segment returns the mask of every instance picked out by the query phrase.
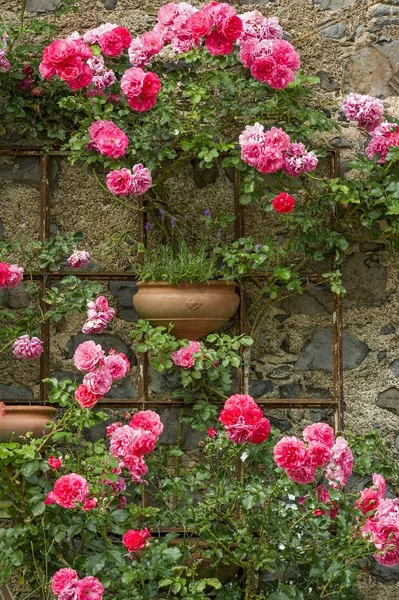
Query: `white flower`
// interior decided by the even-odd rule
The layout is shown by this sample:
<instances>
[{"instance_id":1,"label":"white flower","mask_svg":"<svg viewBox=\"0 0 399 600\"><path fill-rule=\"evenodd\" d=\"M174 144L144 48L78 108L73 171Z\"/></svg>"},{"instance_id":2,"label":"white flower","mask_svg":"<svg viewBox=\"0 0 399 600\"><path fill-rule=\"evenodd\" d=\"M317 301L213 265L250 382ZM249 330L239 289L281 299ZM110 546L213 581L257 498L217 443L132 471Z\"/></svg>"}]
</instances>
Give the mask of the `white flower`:
<instances>
[{"instance_id":1,"label":"white flower","mask_svg":"<svg viewBox=\"0 0 399 600\"><path fill-rule=\"evenodd\" d=\"M280 550L284 550L285 549L285 545L281 543L280 543L278 547Z\"/></svg>"},{"instance_id":2,"label":"white flower","mask_svg":"<svg viewBox=\"0 0 399 600\"><path fill-rule=\"evenodd\" d=\"M241 459L242 462L246 462L244 461L248 458L249 454L247 451L244 451L241 455L240 459Z\"/></svg>"}]
</instances>

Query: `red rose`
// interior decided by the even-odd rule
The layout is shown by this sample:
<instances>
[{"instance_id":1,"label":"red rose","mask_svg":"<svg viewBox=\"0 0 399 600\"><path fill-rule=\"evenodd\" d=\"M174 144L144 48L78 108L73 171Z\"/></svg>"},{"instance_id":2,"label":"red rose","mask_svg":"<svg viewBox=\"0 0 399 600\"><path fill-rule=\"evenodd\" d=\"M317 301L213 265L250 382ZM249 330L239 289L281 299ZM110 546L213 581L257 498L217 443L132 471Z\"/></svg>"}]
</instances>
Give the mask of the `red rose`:
<instances>
[{"instance_id":1,"label":"red rose","mask_svg":"<svg viewBox=\"0 0 399 600\"><path fill-rule=\"evenodd\" d=\"M87 87L91 83L93 76L92 72L89 66L84 62L83 68L81 72L76 79L66 82L69 88L75 91L84 87Z\"/></svg>"},{"instance_id":2,"label":"red rose","mask_svg":"<svg viewBox=\"0 0 399 600\"><path fill-rule=\"evenodd\" d=\"M283 193L279 194L272 200L272 204L275 211L279 213L288 213L294 210L295 203L295 199L287 193L283 192Z\"/></svg>"},{"instance_id":3,"label":"red rose","mask_svg":"<svg viewBox=\"0 0 399 600\"><path fill-rule=\"evenodd\" d=\"M138 96L129 98L128 101L129 106L134 110L138 112L144 112L148 111L154 107L156 103L157 99L157 95L149 95L141 94Z\"/></svg>"},{"instance_id":4,"label":"red rose","mask_svg":"<svg viewBox=\"0 0 399 600\"><path fill-rule=\"evenodd\" d=\"M224 36L230 41L235 41L239 38L242 33L243 29L243 24L241 18L235 15L228 18L222 22L221 27L221 31Z\"/></svg>"},{"instance_id":5,"label":"red rose","mask_svg":"<svg viewBox=\"0 0 399 600\"><path fill-rule=\"evenodd\" d=\"M124 545L129 552L135 552L145 547L146 543L146 539L152 537L147 528L141 530L130 530L125 533L122 540Z\"/></svg>"},{"instance_id":6,"label":"red rose","mask_svg":"<svg viewBox=\"0 0 399 600\"><path fill-rule=\"evenodd\" d=\"M203 11L197 11L190 17L187 23L188 28L190 29L193 35L196 39L200 38L209 34L213 24L212 16L208 13Z\"/></svg>"},{"instance_id":7,"label":"red rose","mask_svg":"<svg viewBox=\"0 0 399 600\"><path fill-rule=\"evenodd\" d=\"M250 442L255 444L259 444L267 440L269 436L271 428L270 421L266 418L262 418L255 426L250 438Z\"/></svg>"},{"instance_id":8,"label":"red rose","mask_svg":"<svg viewBox=\"0 0 399 600\"><path fill-rule=\"evenodd\" d=\"M113 33L118 35L122 42L123 46L126 50L130 45L132 40L132 36L130 32L127 28L120 26L118 26L112 30Z\"/></svg>"},{"instance_id":9,"label":"red rose","mask_svg":"<svg viewBox=\"0 0 399 600\"><path fill-rule=\"evenodd\" d=\"M254 60L251 66L251 75L256 79L264 83L268 84L272 79L275 72L276 66L275 61L272 56L263 56Z\"/></svg>"},{"instance_id":10,"label":"red rose","mask_svg":"<svg viewBox=\"0 0 399 600\"><path fill-rule=\"evenodd\" d=\"M115 33L115 29L104 33L100 37L98 42L104 56L111 57L117 57L123 52L124 46L122 39L118 33Z\"/></svg>"},{"instance_id":11,"label":"red rose","mask_svg":"<svg viewBox=\"0 0 399 600\"><path fill-rule=\"evenodd\" d=\"M216 438L218 435L217 430L215 428L211 427L212 428L209 428L207 433L208 437L212 439L212 438Z\"/></svg>"},{"instance_id":12,"label":"red rose","mask_svg":"<svg viewBox=\"0 0 399 600\"><path fill-rule=\"evenodd\" d=\"M220 31L214 30L207 36L205 41L208 51L213 55L225 55L229 54L233 51L234 43L225 36Z\"/></svg>"},{"instance_id":13,"label":"red rose","mask_svg":"<svg viewBox=\"0 0 399 600\"><path fill-rule=\"evenodd\" d=\"M89 391L86 385L80 384L75 392L75 398L80 405L84 408L92 408L102 396L93 393Z\"/></svg>"},{"instance_id":14,"label":"red rose","mask_svg":"<svg viewBox=\"0 0 399 600\"><path fill-rule=\"evenodd\" d=\"M61 39L57 39L52 42L48 47L46 47L43 53L43 62L48 63L53 65L57 65L62 63L68 59L76 54L76 48L75 43L71 40Z\"/></svg>"},{"instance_id":15,"label":"red rose","mask_svg":"<svg viewBox=\"0 0 399 600\"><path fill-rule=\"evenodd\" d=\"M51 469L55 470L63 466L63 462L60 456L60 458L55 458L54 456L50 456L50 457L48 460L48 464Z\"/></svg>"},{"instance_id":16,"label":"red rose","mask_svg":"<svg viewBox=\"0 0 399 600\"><path fill-rule=\"evenodd\" d=\"M158 76L154 72L150 72L145 75L143 83L142 93L146 96L156 96L159 92L161 88L161 83Z\"/></svg>"}]
</instances>

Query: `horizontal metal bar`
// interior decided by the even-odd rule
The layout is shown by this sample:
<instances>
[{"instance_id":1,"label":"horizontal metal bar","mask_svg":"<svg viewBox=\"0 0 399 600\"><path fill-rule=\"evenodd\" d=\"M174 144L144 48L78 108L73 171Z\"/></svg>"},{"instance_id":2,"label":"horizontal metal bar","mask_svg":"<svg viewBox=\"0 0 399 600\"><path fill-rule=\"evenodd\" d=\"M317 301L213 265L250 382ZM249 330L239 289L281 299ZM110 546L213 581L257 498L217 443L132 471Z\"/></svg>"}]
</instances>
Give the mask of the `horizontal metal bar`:
<instances>
[{"instance_id":1,"label":"horizontal metal bar","mask_svg":"<svg viewBox=\"0 0 399 600\"><path fill-rule=\"evenodd\" d=\"M72 275L82 279L99 280L103 279L118 280L134 280L138 279L133 272L118 272L98 271L82 272L69 270L62 272L53 272L44 274L43 272L37 271L25 274L24 278L27 279L41 280L45 276L47 280L57 280Z\"/></svg>"},{"instance_id":2,"label":"horizontal metal bar","mask_svg":"<svg viewBox=\"0 0 399 600\"><path fill-rule=\"evenodd\" d=\"M33 146L31 147L19 147L18 146L14 147L0 148L0 156L11 156L9 157L18 156L41 156L45 155L52 156L65 156L65 157L70 155L70 151L52 150L46 150L42 148Z\"/></svg>"}]
</instances>

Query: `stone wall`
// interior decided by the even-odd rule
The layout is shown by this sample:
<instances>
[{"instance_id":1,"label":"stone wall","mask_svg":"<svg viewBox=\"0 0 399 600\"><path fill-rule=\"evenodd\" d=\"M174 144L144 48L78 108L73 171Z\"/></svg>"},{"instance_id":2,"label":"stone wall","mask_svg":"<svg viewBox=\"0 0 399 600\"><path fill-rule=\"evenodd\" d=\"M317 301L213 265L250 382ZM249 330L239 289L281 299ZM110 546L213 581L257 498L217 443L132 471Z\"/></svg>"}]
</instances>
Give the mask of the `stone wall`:
<instances>
[{"instance_id":1,"label":"stone wall","mask_svg":"<svg viewBox=\"0 0 399 600\"><path fill-rule=\"evenodd\" d=\"M272 0L259 0L256 5L240 0L238 10L243 11L257 8L269 16L278 15L291 40L301 53L304 69L322 80L316 101L341 119L342 130L330 136L330 145L341 150L341 170L355 153L363 150L364 141L338 111L342 95L349 91L373 94L381 98L394 116L399 116L399 0ZM396 257L385 252L383 244L365 242L351 246L344 267L344 282L348 292L344 302L345 425L350 432L363 433L376 426L383 435L392 454L397 458L399 449L399 272ZM308 294L292 298L265 320L253 354L251 368L251 393L256 397L327 397L331 391L331 295L326 291L311 286ZM54 161L51 171L52 230L80 229L85 232L86 247L92 252L94 268L126 269L129 257L115 253L104 254L104 229L110 235L135 226L134 213L110 202L84 169L70 166L66 161ZM37 231L38 207L38 166L34 159L18 159L13 169L3 161L0 165L0 178L3 192L0 198L0 233L12 237L19 233ZM79 0L79 13L63 16L63 32L81 31L105 21L119 22L138 35L153 25L161 0ZM232 184L223 171L206 182L200 173L190 171L172 175L167 187L171 206L188 206L189 210L197 211L208 206L226 207L232 199ZM138 316L130 305L135 283L116 281L109 284L108 296L118 311L118 316L103 341L130 354L129 329ZM0 366L0 396L5 399L11 393L23 398L38 397L38 373L32 365L22 366L15 374L15 363L2 359ZM73 319L67 326L54 332L51 371L56 374L73 373L71 356L79 338L79 319ZM399 571L379 568L370 576L365 576L362 586L368 600L399 598ZM273 411L275 425L285 430L325 416L315 411ZM58 0L27 0L28 10L47 19ZM274 226L272 216L263 216L261 226L248 209L249 230L256 236ZM19 1L0 0L0 15L10 22L17 18ZM12 307L21 307L27 302L23 290L5 292L1 302ZM150 385L151 395L164 394L174 382L153 374ZM134 368L131 377L112 393L120 397L135 395L136 375ZM198 440L186 434L185 446L192 449ZM173 414L164 415L172 427L175 419Z\"/></svg>"}]
</instances>

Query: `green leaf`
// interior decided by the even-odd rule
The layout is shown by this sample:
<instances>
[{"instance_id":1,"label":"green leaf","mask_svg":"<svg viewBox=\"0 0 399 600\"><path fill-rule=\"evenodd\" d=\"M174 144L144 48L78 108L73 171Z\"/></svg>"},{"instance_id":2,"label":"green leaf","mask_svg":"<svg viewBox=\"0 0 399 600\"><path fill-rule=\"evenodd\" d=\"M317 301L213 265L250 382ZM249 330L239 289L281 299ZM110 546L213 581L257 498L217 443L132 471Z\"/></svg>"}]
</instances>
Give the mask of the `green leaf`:
<instances>
[{"instance_id":1,"label":"green leaf","mask_svg":"<svg viewBox=\"0 0 399 600\"><path fill-rule=\"evenodd\" d=\"M176 547L172 547L170 548L166 548L162 553L165 557L173 561L174 562L176 562L181 558L182 554L180 550Z\"/></svg>"}]
</instances>

